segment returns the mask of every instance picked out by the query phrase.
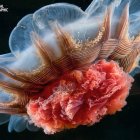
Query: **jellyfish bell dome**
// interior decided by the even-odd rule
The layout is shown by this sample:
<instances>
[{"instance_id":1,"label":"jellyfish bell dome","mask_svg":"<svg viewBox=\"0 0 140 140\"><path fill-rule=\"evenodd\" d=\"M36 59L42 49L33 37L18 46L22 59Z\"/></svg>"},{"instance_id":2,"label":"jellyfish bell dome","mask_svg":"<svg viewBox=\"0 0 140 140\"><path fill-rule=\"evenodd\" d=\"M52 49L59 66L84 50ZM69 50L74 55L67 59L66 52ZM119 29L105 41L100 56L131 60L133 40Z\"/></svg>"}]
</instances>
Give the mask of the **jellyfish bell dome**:
<instances>
[{"instance_id":1,"label":"jellyfish bell dome","mask_svg":"<svg viewBox=\"0 0 140 140\"><path fill-rule=\"evenodd\" d=\"M93 1L84 12L80 7L71 4L63 3L58 3L45 6L36 11L32 14L27 15L21 19L11 33L9 40L9 45L11 53L0 55L0 113L0 125L9 121L8 129L10 132L14 130L18 132L25 130L26 128L31 131L37 131L39 126L44 129L45 133L50 134L63 130L65 128L74 128L80 125L89 125L99 121L104 115L113 114L121 109L126 104L125 100L129 93L133 79L128 73L133 72L138 65L140 48L139 23L139 9L137 8L138 1L135 2L126 0L123 1L119 0L115 1L103 0L93 0ZM82 113L81 108L84 107L85 113L87 115L80 120L76 113ZM85 102L88 104L88 108L84 106ZM53 125L57 121L57 126ZM86 111L91 108L90 112ZM56 116L59 114L60 118Z\"/></svg>"}]
</instances>

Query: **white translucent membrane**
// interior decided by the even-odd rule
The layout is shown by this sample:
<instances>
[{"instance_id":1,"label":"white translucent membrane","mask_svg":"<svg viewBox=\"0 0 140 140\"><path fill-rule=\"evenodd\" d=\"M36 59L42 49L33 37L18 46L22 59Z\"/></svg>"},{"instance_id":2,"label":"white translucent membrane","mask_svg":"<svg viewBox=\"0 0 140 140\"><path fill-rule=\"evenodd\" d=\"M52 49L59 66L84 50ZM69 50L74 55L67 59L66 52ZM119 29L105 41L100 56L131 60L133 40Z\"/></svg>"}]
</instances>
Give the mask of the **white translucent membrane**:
<instances>
[{"instance_id":1,"label":"white translucent membrane","mask_svg":"<svg viewBox=\"0 0 140 140\"><path fill-rule=\"evenodd\" d=\"M97 34L102 23L102 21L103 15L96 17L87 19L86 15L80 8L73 5L67 4L54 4L50 6L46 6L37 11L33 14L33 18L29 15L25 17L20 21L12 32L10 36L10 40L9 42L11 50L15 56L16 57L16 61L10 65L8 66L12 68L12 69L16 69L24 71L30 71L36 68L40 65L40 61L37 55L37 53L35 53L35 48L33 47L33 43L31 37L31 33L32 31L37 33L45 42L51 46L51 50L52 50L54 55L54 59L56 59L62 56L62 54L60 48L58 48L55 35L54 34L53 25L52 21L57 21L58 25L59 24L66 30L78 41L85 40L92 37L92 38L96 37ZM28 20L27 28L25 24ZM47 17L42 17L45 16Z\"/></svg>"},{"instance_id":2,"label":"white translucent membrane","mask_svg":"<svg viewBox=\"0 0 140 140\"><path fill-rule=\"evenodd\" d=\"M34 30L34 28L32 22L33 18L32 20L32 14L31 14L29 15L28 15L21 19L17 25L13 30L10 36L9 40L9 44L11 51L14 55L18 57L20 56L20 52L24 51L24 50L32 44L30 35L32 30L33 32Z\"/></svg>"},{"instance_id":3,"label":"white translucent membrane","mask_svg":"<svg viewBox=\"0 0 140 140\"><path fill-rule=\"evenodd\" d=\"M12 115L10 118L8 127L8 131L11 132L13 131L20 132L24 131L26 128L31 131L37 131L40 129L38 128L32 124L31 125L28 121L28 118L25 116Z\"/></svg>"},{"instance_id":4,"label":"white translucent membrane","mask_svg":"<svg viewBox=\"0 0 140 140\"><path fill-rule=\"evenodd\" d=\"M16 60L15 56L11 53L7 53L9 54L0 55L0 67L4 68L2 67L8 67L13 64ZM13 100L13 97L9 94L0 88L0 102L8 102ZM15 82L17 81L11 79L7 77L1 73L0 74L0 80L3 81L9 81L14 83Z\"/></svg>"},{"instance_id":5,"label":"white translucent membrane","mask_svg":"<svg viewBox=\"0 0 140 140\"><path fill-rule=\"evenodd\" d=\"M14 99L13 98L12 96L11 96L7 93L2 90L0 92L0 102L8 102Z\"/></svg>"},{"instance_id":6,"label":"white translucent membrane","mask_svg":"<svg viewBox=\"0 0 140 140\"><path fill-rule=\"evenodd\" d=\"M47 33L48 33L49 30L51 30L51 28L50 24L55 21L57 21L60 25L64 26L77 20L84 16L85 14L80 8L76 6L71 4L61 3L56 3L58 4L53 4L46 6L43 7L36 11L33 15L33 24L35 28L37 33L42 36L43 35Z\"/></svg>"},{"instance_id":7,"label":"white translucent membrane","mask_svg":"<svg viewBox=\"0 0 140 140\"><path fill-rule=\"evenodd\" d=\"M4 66L3 65L5 66L8 65L12 63L16 60L14 55L12 53L8 53L6 54L0 55L0 66Z\"/></svg>"},{"instance_id":8,"label":"white translucent membrane","mask_svg":"<svg viewBox=\"0 0 140 140\"><path fill-rule=\"evenodd\" d=\"M86 39L90 39L92 35L93 38L96 37L97 33L98 33L101 22L96 22L95 24L93 20L84 21L86 20L82 19L72 24L70 24L64 27L64 29L68 31L77 41L81 41L81 40L85 41ZM38 58L36 51L35 53L35 49L32 44L29 47L21 51L19 55L15 57L16 61L13 61L15 62L9 64L8 67L13 69L17 69L23 71L32 71L32 70L37 68L41 63L39 57ZM50 46L52 51L53 51L54 57L53 59L57 59L62 56L62 52L61 52L60 48L58 48L55 35L53 34L55 33L50 32L50 34L47 34L42 37L43 40ZM96 18L100 21L102 20L98 17Z\"/></svg>"},{"instance_id":9,"label":"white translucent membrane","mask_svg":"<svg viewBox=\"0 0 140 140\"><path fill-rule=\"evenodd\" d=\"M72 22L81 18L84 14L84 12L78 7L74 5L61 3L62 4L54 4L43 7L42 8L38 10L33 14L28 15L21 19L17 25L12 32L10 36L9 43L10 48L13 54L17 56L23 51L28 48L32 45L31 34L32 30L33 31L39 34L41 37L44 36L44 33L49 35L51 29L50 27L50 23L54 21L56 21L62 25L64 26L65 25L68 23Z\"/></svg>"},{"instance_id":10,"label":"white translucent membrane","mask_svg":"<svg viewBox=\"0 0 140 140\"><path fill-rule=\"evenodd\" d=\"M31 35L31 31L35 32L46 42L53 48L55 59L62 55L57 45L56 38L54 34L51 26L53 22L57 22L76 39L76 41L85 41L86 39L90 39L94 38L97 34L102 24L105 11L108 6L111 2L111 0L94 0L84 13L79 7L69 4L55 4L43 7L34 13L26 16L19 22L12 32L10 36L9 43L10 48L12 53L7 54L3 55L0 55L0 66L7 67L11 69L16 69L23 71L31 71L37 68L40 64L40 60L38 57L32 42ZM14 130L18 132L22 132L26 128L31 131L37 131L38 128L28 122L28 118L20 116L14 115L11 116L3 114L0 114L0 124L7 122L10 118L8 130L10 132ZM130 36L134 36L139 33L140 13L137 6L139 4L138 0L133 0L135 1L130 1L130 7L129 16L130 16L129 20L130 28L129 27ZM128 0L115 0L114 4L114 14L112 19L111 32L111 36L113 36L121 13ZM0 93L0 101L6 102L7 101L12 100L11 96L1 90ZM15 82L15 81L5 77L4 75L0 74L0 79L6 81L10 81Z\"/></svg>"},{"instance_id":11,"label":"white translucent membrane","mask_svg":"<svg viewBox=\"0 0 140 140\"><path fill-rule=\"evenodd\" d=\"M122 11L123 10L125 5L127 4L125 3L129 3L129 33L130 37L132 37L138 35L140 32L140 23L139 25L140 19L140 1L138 0L93 0L91 4L89 6L85 11L89 16L98 15L104 12L107 6L112 3L112 5L114 8L114 14L112 19L111 32L113 38L115 31L116 28L115 28L118 22L118 20Z\"/></svg>"},{"instance_id":12,"label":"white translucent membrane","mask_svg":"<svg viewBox=\"0 0 140 140\"><path fill-rule=\"evenodd\" d=\"M15 61L7 66L9 67L9 68L14 70L14 69L26 72L30 72L34 69L36 69L40 64L40 60L38 56L37 58L37 53L36 53L34 48L32 47L28 47L30 48L26 49L20 53L20 56L16 57L16 61Z\"/></svg>"},{"instance_id":13,"label":"white translucent membrane","mask_svg":"<svg viewBox=\"0 0 140 140\"><path fill-rule=\"evenodd\" d=\"M129 17L129 33L130 37L133 37L134 35L134 37L140 34L140 23L139 25L140 19L140 9L136 7L139 5L140 8L140 2L137 0L138 1L134 0L135 1L131 0L130 3L129 14L130 12Z\"/></svg>"},{"instance_id":14,"label":"white translucent membrane","mask_svg":"<svg viewBox=\"0 0 140 140\"><path fill-rule=\"evenodd\" d=\"M134 37L138 35L139 33L140 35L140 23L139 25L140 21L140 11L137 12L130 15L130 23L129 32L131 37Z\"/></svg>"},{"instance_id":15,"label":"white translucent membrane","mask_svg":"<svg viewBox=\"0 0 140 140\"><path fill-rule=\"evenodd\" d=\"M111 2L111 0L93 0L91 4L89 5L85 11L88 15L88 17L90 17L94 15L97 15L104 12L104 11Z\"/></svg>"},{"instance_id":16,"label":"white translucent membrane","mask_svg":"<svg viewBox=\"0 0 140 140\"><path fill-rule=\"evenodd\" d=\"M17 61L18 59L11 53L6 53L8 54L0 55L0 68L8 68L12 69L12 68ZM3 74L1 72L0 75L0 81L3 81L8 82L6 81L13 83L17 83L18 85L18 82L10 78L9 78ZM6 94L6 92L5 92L1 89L0 88L0 93L3 93L1 94L0 95L0 100L2 103L2 100L5 102L4 99L4 97L2 99L2 95L3 97L5 93ZM7 93L6 97L7 99L9 94L8 95Z\"/></svg>"}]
</instances>

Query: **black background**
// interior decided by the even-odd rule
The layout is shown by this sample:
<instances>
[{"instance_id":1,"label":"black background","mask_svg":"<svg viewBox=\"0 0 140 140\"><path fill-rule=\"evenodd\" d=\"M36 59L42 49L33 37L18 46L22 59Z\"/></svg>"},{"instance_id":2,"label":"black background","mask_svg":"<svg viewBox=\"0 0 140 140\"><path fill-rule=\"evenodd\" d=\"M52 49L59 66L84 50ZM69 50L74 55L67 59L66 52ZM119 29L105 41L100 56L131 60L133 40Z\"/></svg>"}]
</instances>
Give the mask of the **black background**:
<instances>
[{"instance_id":1,"label":"black background","mask_svg":"<svg viewBox=\"0 0 140 140\"><path fill-rule=\"evenodd\" d=\"M26 130L22 133L18 133L14 132L10 133L7 130L7 124L0 126L0 140L8 140L12 139L27 140L31 139L34 140L140 140L140 85L140 76L139 74L135 76L135 81L132 88L131 93L127 100L128 102L127 106L123 109L123 111L117 113L116 115L110 116L105 117L101 122L89 127L84 126L76 128L77 129L68 130L49 136L44 134L42 131L36 132L30 132ZM20 19L27 14L32 13L43 6L53 3L60 2L65 2L72 3L79 6L84 10L91 2L91 0L36 0L0 0L0 5L2 4L9 9L7 13L0 13L0 54L6 53L10 51L8 47L8 40L10 33Z\"/></svg>"}]
</instances>

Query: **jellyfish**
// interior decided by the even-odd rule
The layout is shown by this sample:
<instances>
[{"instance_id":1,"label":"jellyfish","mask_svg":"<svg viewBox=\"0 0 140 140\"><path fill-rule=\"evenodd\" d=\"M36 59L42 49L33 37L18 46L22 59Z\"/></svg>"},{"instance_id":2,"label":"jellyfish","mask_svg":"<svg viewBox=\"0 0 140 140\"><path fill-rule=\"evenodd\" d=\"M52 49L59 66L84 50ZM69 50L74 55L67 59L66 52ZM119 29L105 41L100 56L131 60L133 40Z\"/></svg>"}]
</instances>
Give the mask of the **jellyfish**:
<instances>
[{"instance_id":1,"label":"jellyfish","mask_svg":"<svg viewBox=\"0 0 140 140\"><path fill-rule=\"evenodd\" d=\"M75 128L81 125L92 125L100 121L104 116L114 114L118 111L121 111L126 104L126 100L134 80L133 77L136 73L136 68L139 69L140 39L139 9L137 7L138 1L118 0L93 0L92 2L85 11L75 5L66 3L58 3L45 6L36 11L32 14L27 15L20 20L10 35L9 41L9 45L11 52L0 56L0 125L9 122L8 127L9 132L14 130L20 132L26 129L26 128L31 131L36 131L40 128L43 129L46 134L52 134L68 129Z\"/></svg>"}]
</instances>

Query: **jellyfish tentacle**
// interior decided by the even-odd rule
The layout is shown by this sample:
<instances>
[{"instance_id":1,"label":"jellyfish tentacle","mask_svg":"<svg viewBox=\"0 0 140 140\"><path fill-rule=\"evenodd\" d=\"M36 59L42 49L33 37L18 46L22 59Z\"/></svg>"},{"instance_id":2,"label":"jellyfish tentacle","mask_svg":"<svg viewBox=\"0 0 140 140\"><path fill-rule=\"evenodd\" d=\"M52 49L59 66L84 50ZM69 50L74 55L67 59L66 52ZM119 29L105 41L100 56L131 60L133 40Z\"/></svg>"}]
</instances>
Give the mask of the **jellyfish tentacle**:
<instances>
[{"instance_id":1,"label":"jellyfish tentacle","mask_svg":"<svg viewBox=\"0 0 140 140\"><path fill-rule=\"evenodd\" d=\"M0 102L0 113L3 113L6 114L4 113L9 114L24 114L22 113L26 114L26 106L29 101L29 96L28 96L25 94L21 96L20 97L17 93L17 95L13 95L12 94L13 98L11 101L5 102ZM10 91L9 94L11 94Z\"/></svg>"},{"instance_id":2,"label":"jellyfish tentacle","mask_svg":"<svg viewBox=\"0 0 140 140\"><path fill-rule=\"evenodd\" d=\"M69 53L69 49L71 49L75 47L76 43L75 41L69 33L63 29L62 28L57 22L55 22L53 28L54 28L54 32L55 32L57 38L58 46L61 50L63 53L63 54L67 53L68 54Z\"/></svg>"},{"instance_id":3,"label":"jellyfish tentacle","mask_svg":"<svg viewBox=\"0 0 140 140\"><path fill-rule=\"evenodd\" d=\"M137 65L138 67L138 63L140 58L139 59L140 51L140 45L138 46L133 46L133 50L130 52L132 53L130 53L125 57L119 60L119 64L122 68L123 66L123 69L124 71L130 73Z\"/></svg>"},{"instance_id":4,"label":"jellyfish tentacle","mask_svg":"<svg viewBox=\"0 0 140 140\"><path fill-rule=\"evenodd\" d=\"M26 112L25 105L26 107L26 105L29 101L30 100L26 98L28 97L24 98L26 97L21 97L13 96L15 97L14 100L7 102L0 102L0 113L13 114L27 113Z\"/></svg>"},{"instance_id":5,"label":"jellyfish tentacle","mask_svg":"<svg viewBox=\"0 0 140 140\"><path fill-rule=\"evenodd\" d=\"M0 81L0 85L1 89L2 89L12 96L14 98L7 102L0 102L0 113L16 114L19 114L24 112L25 113L26 113L25 109L26 105L33 96L34 98L34 93L37 93L33 91L28 91L24 90L17 85L15 85L12 83L5 82Z\"/></svg>"},{"instance_id":6,"label":"jellyfish tentacle","mask_svg":"<svg viewBox=\"0 0 140 140\"><path fill-rule=\"evenodd\" d=\"M54 66L52 62L53 60L51 59L55 56L51 53L53 52L48 48L50 48L47 43L44 42L36 33L32 33L33 41L35 49L36 48L40 58L41 58L43 64L41 69L40 67L40 71L39 69L37 70L35 70L35 75L31 77L31 81L34 81L32 82L43 84L45 81L45 83L51 80L51 79L55 79L59 74L59 72Z\"/></svg>"},{"instance_id":7,"label":"jellyfish tentacle","mask_svg":"<svg viewBox=\"0 0 140 140\"><path fill-rule=\"evenodd\" d=\"M61 51L62 54L61 55L58 59L52 62L55 66L56 67L60 70L61 70L62 73L73 69L74 67L71 56L69 54L70 50L75 46L77 45L75 41L70 34L62 29L62 27L57 23L55 23L53 27L54 27L54 31L55 33L58 46Z\"/></svg>"},{"instance_id":8,"label":"jellyfish tentacle","mask_svg":"<svg viewBox=\"0 0 140 140\"><path fill-rule=\"evenodd\" d=\"M26 83L30 83L26 77L20 76L17 75L16 72L13 71L8 68L4 67L1 67L0 65L0 73L1 73L7 76L7 77L11 77L10 78L15 80L18 81Z\"/></svg>"},{"instance_id":9,"label":"jellyfish tentacle","mask_svg":"<svg viewBox=\"0 0 140 140\"><path fill-rule=\"evenodd\" d=\"M10 94L15 97L20 97L18 98L22 97L27 96L30 98L35 95L39 92L38 89L34 88L35 89L29 89L31 90L27 89L23 88L25 87L20 87L20 86L9 82L1 81L0 82L0 86L2 90L3 88L3 90L8 92L8 94Z\"/></svg>"},{"instance_id":10,"label":"jellyfish tentacle","mask_svg":"<svg viewBox=\"0 0 140 140\"><path fill-rule=\"evenodd\" d=\"M39 86L41 87L45 85L50 81L54 79L58 76L57 73L51 71L53 70L49 67L48 67L44 64L42 65L38 68L30 72L14 71L13 72L15 73L17 77L24 77L29 81L35 85L37 85L39 88Z\"/></svg>"},{"instance_id":11,"label":"jellyfish tentacle","mask_svg":"<svg viewBox=\"0 0 140 140\"><path fill-rule=\"evenodd\" d=\"M43 87L43 86L36 84L33 83L27 79L24 78L20 76L18 76L12 71L7 68L1 67L0 68L0 73L1 73L12 79L16 80L18 83L18 87L19 87L23 90L32 90L33 91L34 90L35 92L34 87L36 90L37 91L41 90Z\"/></svg>"},{"instance_id":12,"label":"jellyfish tentacle","mask_svg":"<svg viewBox=\"0 0 140 140\"><path fill-rule=\"evenodd\" d=\"M132 44L130 39L129 38L128 34L129 20L129 3L127 3L121 15L120 20L118 24L118 26L116 32L115 37L118 41L118 45L117 46L114 50L109 57L111 59L116 60L120 59L124 57L131 52L132 48Z\"/></svg>"},{"instance_id":13,"label":"jellyfish tentacle","mask_svg":"<svg viewBox=\"0 0 140 140\"><path fill-rule=\"evenodd\" d=\"M22 107L18 108L20 107L11 107L7 105L3 104L1 105L0 106L0 113L5 114L12 114L10 115L15 114L22 114L20 115L26 114L26 109L25 109Z\"/></svg>"},{"instance_id":14,"label":"jellyfish tentacle","mask_svg":"<svg viewBox=\"0 0 140 140\"><path fill-rule=\"evenodd\" d=\"M30 36L32 36L32 40L34 45L33 45L37 50L38 56L40 57L44 64L49 65L47 66L51 65L51 61L53 61L51 59L52 55L50 50L49 49L48 44L47 44L41 39L37 33L33 32L32 31L32 35Z\"/></svg>"},{"instance_id":15,"label":"jellyfish tentacle","mask_svg":"<svg viewBox=\"0 0 140 140\"><path fill-rule=\"evenodd\" d=\"M95 38L90 40L88 40L84 42L78 42L76 46L75 44L75 47L71 49L70 54L69 54L71 57L74 63L75 68L76 67L80 67L83 66L87 64L89 64L95 61L98 57L99 53L101 49L102 37L103 39L104 32L105 30L104 25L104 21L100 28Z\"/></svg>"},{"instance_id":16,"label":"jellyfish tentacle","mask_svg":"<svg viewBox=\"0 0 140 140\"><path fill-rule=\"evenodd\" d=\"M32 88L30 87L34 87L38 88L37 87L42 89L43 84L44 85L51 80L57 77L57 73L52 66L51 60L49 56L48 55L48 54L44 48L43 48L45 44L44 43L34 32L34 42L35 40L34 44L35 44L34 46L36 47L40 57L43 62L43 64L38 68L30 72L28 72L16 71L5 68L0 67L0 72L6 75L11 78L20 82L22 82L23 87L25 88L26 86Z\"/></svg>"},{"instance_id":17,"label":"jellyfish tentacle","mask_svg":"<svg viewBox=\"0 0 140 140\"><path fill-rule=\"evenodd\" d=\"M21 96L22 92L22 91L19 86L12 83L7 82L3 81L0 81L0 86L3 90L4 89L8 91L12 91L11 95L12 94L15 94L20 95L16 93L18 92L19 93L20 93ZM14 91L16 92L13 92Z\"/></svg>"},{"instance_id":18,"label":"jellyfish tentacle","mask_svg":"<svg viewBox=\"0 0 140 140\"><path fill-rule=\"evenodd\" d=\"M115 39L110 38L111 26L112 15L114 11L113 7L112 6L111 4L107 9L105 14L104 23L104 27L105 29L102 41L102 44L100 52L98 56L99 59L103 59L108 58L108 57L114 50L117 46L118 45L118 41Z\"/></svg>"},{"instance_id":19,"label":"jellyfish tentacle","mask_svg":"<svg viewBox=\"0 0 140 140\"><path fill-rule=\"evenodd\" d=\"M127 3L121 15L120 20L118 24L118 26L116 32L116 36L115 34L116 38L120 39L124 39L124 38L128 39L129 38L128 35L129 21L129 3Z\"/></svg>"},{"instance_id":20,"label":"jellyfish tentacle","mask_svg":"<svg viewBox=\"0 0 140 140\"><path fill-rule=\"evenodd\" d=\"M105 14L103 25L105 29L104 34L102 39L103 41L107 41L110 37L111 25L112 15L114 10L113 9L112 5L111 5L106 9Z\"/></svg>"}]
</instances>

